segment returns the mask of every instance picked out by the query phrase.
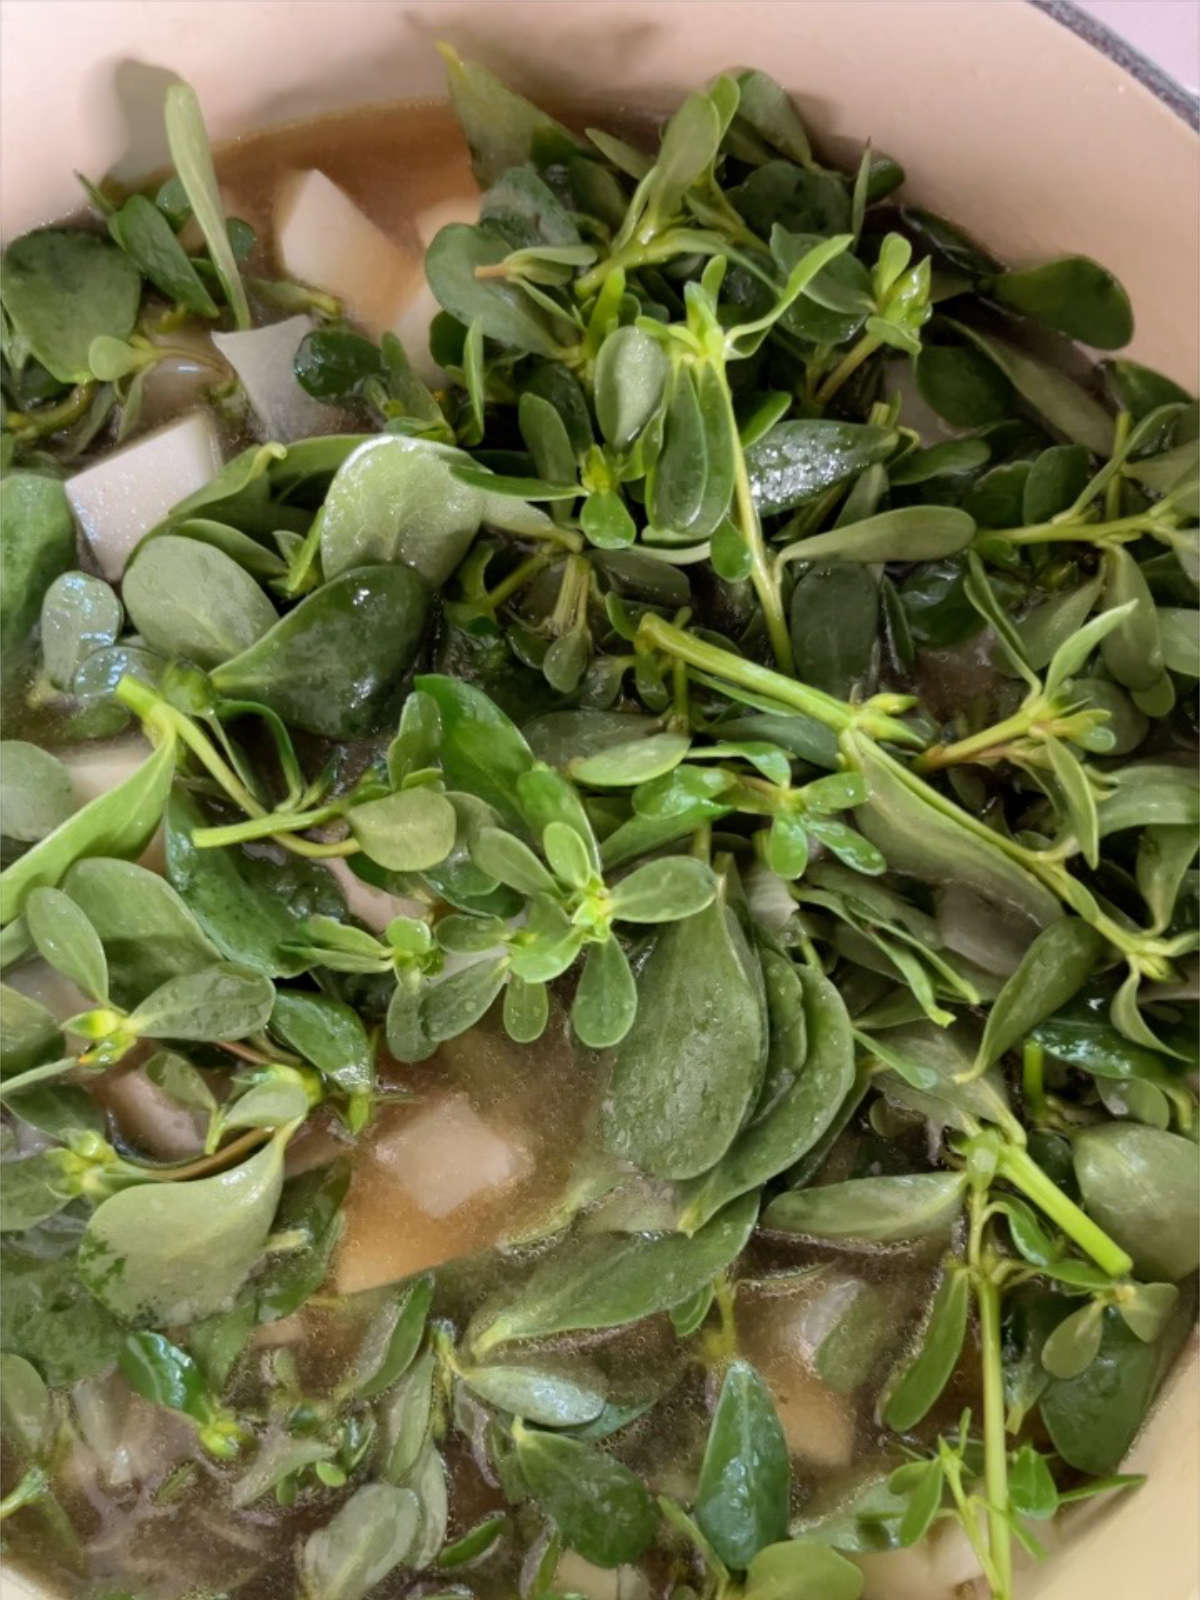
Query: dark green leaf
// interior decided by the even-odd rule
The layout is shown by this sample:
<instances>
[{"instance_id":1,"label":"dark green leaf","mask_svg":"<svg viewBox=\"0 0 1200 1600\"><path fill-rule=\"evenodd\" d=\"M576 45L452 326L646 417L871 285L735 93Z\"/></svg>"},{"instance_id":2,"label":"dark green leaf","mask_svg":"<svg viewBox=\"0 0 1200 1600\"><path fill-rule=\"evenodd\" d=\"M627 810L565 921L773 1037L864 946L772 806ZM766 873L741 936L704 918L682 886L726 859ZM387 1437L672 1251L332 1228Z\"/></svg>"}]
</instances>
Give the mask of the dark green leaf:
<instances>
[{"instance_id":1,"label":"dark green leaf","mask_svg":"<svg viewBox=\"0 0 1200 1600\"><path fill-rule=\"evenodd\" d=\"M426 618L428 599L424 581L407 566L367 566L335 578L307 597L245 651L220 665L212 674L213 685L223 696L265 703L292 726L344 740L380 731L391 723L397 712L401 678L416 654Z\"/></svg>"},{"instance_id":2,"label":"dark green leaf","mask_svg":"<svg viewBox=\"0 0 1200 1600\"><path fill-rule=\"evenodd\" d=\"M789 1449L769 1390L757 1372L745 1360L735 1360L728 1368L712 1420L696 1493L695 1514L698 1524L722 1560L732 1569L744 1570L762 1549L782 1539L787 1531L791 1481Z\"/></svg>"},{"instance_id":3,"label":"dark green leaf","mask_svg":"<svg viewBox=\"0 0 1200 1600\"><path fill-rule=\"evenodd\" d=\"M1029 268L1007 271L992 279L987 292L1012 310L1082 343L1104 349L1116 349L1130 342L1133 334L1133 315L1127 294L1115 276L1088 257L1066 256Z\"/></svg>"},{"instance_id":4,"label":"dark green leaf","mask_svg":"<svg viewBox=\"0 0 1200 1600\"><path fill-rule=\"evenodd\" d=\"M636 1560L653 1539L659 1517L655 1503L638 1478L612 1457L563 1435L533 1431L519 1426L515 1432L517 1457L523 1474L536 1500L556 1525L565 1543L598 1566L613 1567Z\"/></svg>"},{"instance_id":5,"label":"dark green leaf","mask_svg":"<svg viewBox=\"0 0 1200 1600\"><path fill-rule=\"evenodd\" d=\"M966 1332L970 1293L970 1278L960 1262L950 1261L933 1300L918 1350L891 1389L883 1408L883 1420L896 1432L907 1432L927 1414L943 1391L960 1357Z\"/></svg>"}]
</instances>

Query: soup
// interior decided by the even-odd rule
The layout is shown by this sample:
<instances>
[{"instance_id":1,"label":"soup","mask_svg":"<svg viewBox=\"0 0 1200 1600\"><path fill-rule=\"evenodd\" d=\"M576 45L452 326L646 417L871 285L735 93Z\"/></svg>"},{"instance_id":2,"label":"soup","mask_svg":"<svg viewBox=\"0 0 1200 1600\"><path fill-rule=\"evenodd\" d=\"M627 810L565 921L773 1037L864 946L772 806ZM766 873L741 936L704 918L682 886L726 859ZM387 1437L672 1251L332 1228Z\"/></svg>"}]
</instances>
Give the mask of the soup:
<instances>
[{"instance_id":1,"label":"soup","mask_svg":"<svg viewBox=\"0 0 1200 1600\"><path fill-rule=\"evenodd\" d=\"M1052 1546L1058 1512L1087 1495L1134 1492L1119 1466L1195 1317L1196 401L1132 360L1090 365L1067 341L1115 351L1133 327L1121 284L1083 257L1008 270L948 223L901 201L898 163L868 149L854 173L822 166L787 95L761 71L722 78L688 98L656 139L561 124L450 53L454 112L434 106L379 110L257 137L212 158L192 91L167 91L173 173L133 195L89 187L90 217L11 242L4 257L3 1169L2 1421L6 1552L49 1591L90 1596L691 1600L1021 1593L1021 1568Z\"/></svg>"}]
</instances>

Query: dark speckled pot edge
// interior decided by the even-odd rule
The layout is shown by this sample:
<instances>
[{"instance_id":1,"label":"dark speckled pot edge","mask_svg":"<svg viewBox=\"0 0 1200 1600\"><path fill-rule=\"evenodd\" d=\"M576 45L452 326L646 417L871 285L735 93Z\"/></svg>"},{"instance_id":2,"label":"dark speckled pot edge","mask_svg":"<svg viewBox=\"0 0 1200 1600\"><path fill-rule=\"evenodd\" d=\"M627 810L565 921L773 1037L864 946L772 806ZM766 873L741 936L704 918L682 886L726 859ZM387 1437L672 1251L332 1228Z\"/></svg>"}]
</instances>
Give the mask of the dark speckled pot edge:
<instances>
[{"instance_id":1,"label":"dark speckled pot edge","mask_svg":"<svg viewBox=\"0 0 1200 1600\"><path fill-rule=\"evenodd\" d=\"M1084 11L1070 0L1029 0L1032 4L1105 55L1147 88L1177 115L1194 128L1200 129L1200 98L1187 90L1105 24Z\"/></svg>"}]
</instances>

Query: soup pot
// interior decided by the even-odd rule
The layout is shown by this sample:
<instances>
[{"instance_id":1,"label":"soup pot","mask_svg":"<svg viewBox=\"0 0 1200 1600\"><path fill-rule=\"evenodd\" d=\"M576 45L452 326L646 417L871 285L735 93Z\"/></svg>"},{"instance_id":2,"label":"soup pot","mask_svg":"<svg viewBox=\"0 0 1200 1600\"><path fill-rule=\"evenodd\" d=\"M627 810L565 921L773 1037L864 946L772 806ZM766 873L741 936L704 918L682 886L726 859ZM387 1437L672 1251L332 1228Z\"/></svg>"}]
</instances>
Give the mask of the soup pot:
<instances>
[{"instance_id":1,"label":"soup pot","mask_svg":"<svg viewBox=\"0 0 1200 1600\"><path fill-rule=\"evenodd\" d=\"M904 162L911 197L950 216L1008 261L1039 259L1066 250L1091 254L1113 269L1130 291L1139 322L1130 353L1194 389L1200 357L1200 185L1186 98L1146 70L1135 73L1098 47L1105 39L1067 4L1007 0L605 0L449 0L401 5L378 0L77 0L5 0L1 16L0 225L6 238L79 207L75 170L131 178L166 164L160 105L163 83L177 73L195 85L217 140L372 103L443 98L442 68L433 43L443 37L550 105L652 112L670 107L695 83L729 65L763 65L792 89L817 140L834 158L866 137ZM1027 1600L1100 1600L1153 1595L1156 1600L1190 1600L1199 1593L1200 1403L1193 1347L1170 1380L1125 1469L1150 1474L1139 1491L1089 1502L1067 1518L1050 1560L1023 1580ZM38 1593L26 1580L6 1573L0 1590L27 1600ZM873 1572L868 1593L890 1600L886 1564Z\"/></svg>"}]
</instances>

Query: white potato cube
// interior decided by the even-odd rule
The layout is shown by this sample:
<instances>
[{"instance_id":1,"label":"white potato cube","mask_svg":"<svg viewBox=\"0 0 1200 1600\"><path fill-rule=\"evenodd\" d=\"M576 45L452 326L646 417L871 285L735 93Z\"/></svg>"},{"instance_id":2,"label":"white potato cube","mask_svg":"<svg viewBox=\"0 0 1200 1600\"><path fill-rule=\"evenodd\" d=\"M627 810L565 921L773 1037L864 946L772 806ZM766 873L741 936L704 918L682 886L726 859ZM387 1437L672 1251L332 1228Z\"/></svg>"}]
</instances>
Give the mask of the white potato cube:
<instances>
[{"instance_id":1,"label":"white potato cube","mask_svg":"<svg viewBox=\"0 0 1200 1600\"><path fill-rule=\"evenodd\" d=\"M275 205L275 239L279 261L286 275L338 297L348 314L377 338L392 328L423 280L423 266L417 255L394 242L325 174L311 170L291 176L282 187Z\"/></svg>"},{"instance_id":2,"label":"white potato cube","mask_svg":"<svg viewBox=\"0 0 1200 1600\"><path fill-rule=\"evenodd\" d=\"M415 226L423 246L427 249L433 238L442 228L455 223L474 225L479 223L481 196L477 190L467 194L451 196L439 201L420 212L415 219Z\"/></svg>"},{"instance_id":3,"label":"white potato cube","mask_svg":"<svg viewBox=\"0 0 1200 1600\"><path fill-rule=\"evenodd\" d=\"M172 506L207 483L221 467L221 452L213 420L204 412L194 412L141 438L67 480L65 489L76 518L105 578L119 581L129 556L144 535L169 512Z\"/></svg>"},{"instance_id":4,"label":"white potato cube","mask_svg":"<svg viewBox=\"0 0 1200 1600\"><path fill-rule=\"evenodd\" d=\"M339 411L312 398L298 383L292 366L296 350L313 325L311 318L301 314L262 328L230 333L213 333L213 344L236 372L258 420L262 439L287 443L297 439L340 431L343 419Z\"/></svg>"}]
</instances>

